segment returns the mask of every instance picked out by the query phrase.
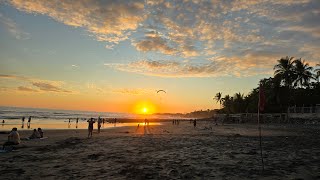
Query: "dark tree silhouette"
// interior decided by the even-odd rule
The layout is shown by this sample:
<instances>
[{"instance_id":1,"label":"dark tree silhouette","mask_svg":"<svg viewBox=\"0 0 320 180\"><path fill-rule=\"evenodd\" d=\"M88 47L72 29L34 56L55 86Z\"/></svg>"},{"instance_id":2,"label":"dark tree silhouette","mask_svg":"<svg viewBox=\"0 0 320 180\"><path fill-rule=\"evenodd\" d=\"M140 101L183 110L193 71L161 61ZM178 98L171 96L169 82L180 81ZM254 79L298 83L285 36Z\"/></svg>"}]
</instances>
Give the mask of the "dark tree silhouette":
<instances>
[{"instance_id":1,"label":"dark tree silhouette","mask_svg":"<svg viewBox=\"0 0 320 180\"><path fill-rule=\"evenodd\" d=\"M312 72L312 70L313 68L309 66L310 65L303 60L302 62L301 58L293 61L293 65L294 75L295 73L294 77L297 79L294 79L294 86L299 87L308 87L311 79L314 79Z\"/></svg>"},{"instance_id":2,"label":"dark tree silhouette","mask_svg":"<svg viewBox=\"0 0 320 180\"><path fill-rule=\"evenodd\" d=\"M265 78L260 81L264 88L266 99L266 107L265 112L287 112L287 107L293 105L300 106L320 104L320 84L319 80L320 76L320 65L318 64L313 72L312 69L307 62L297 59L288 56L277 61L277 63L274 67L274 77ZM229 95L225 95L222 99L222 93L217 93L214 99L222 104L222 108L216 112L229 114L232 113L257 113L257 106L259 98L259 88L255 87L249 94L245 96L239 92L232 97ZM311 81L317 78L318 78L318 81Z\"/></svg>"},{"instance_id":3,"label":"dark tree silhouette","mask_svg":"<svg viewBox=\"0 0 320 180\"><path fill-rule=\"evenodd\" d=\"M316 67L319 67L314 70L315 72L315 77L318 81L319 83L320 75L320 64L317 64Z\"/></svg>"},{"instance_id":4,"label":"dark tree silhouette","mask_svg":"<svg viewBox=\"0 0 320 180\"><path fill-rule=\"evenodd\" d=\"M274 76L275 77L281 79L281 83L285 84L283 85L289 88L292 86L292 82L294 81L295 77L294 78L295 74L294 72L293 61L294 57L290 57L288 56L284 58L280 58L282 59L278 60L278 64L274 66L274 71L275 69Z\"/></svg>"},{"instance_id":5,"label":"dark tree silhouette","mask_svg":"<svg viewBox=\"0 0 320 180\"><path fill-rule=\"evenodd\" d=\"M221 105L223 101L222 97L222 93L220 92L218 92L215 96L214 98L218 103L219 101L220 107L221 110Z\"/></svg>"}]
</instances>

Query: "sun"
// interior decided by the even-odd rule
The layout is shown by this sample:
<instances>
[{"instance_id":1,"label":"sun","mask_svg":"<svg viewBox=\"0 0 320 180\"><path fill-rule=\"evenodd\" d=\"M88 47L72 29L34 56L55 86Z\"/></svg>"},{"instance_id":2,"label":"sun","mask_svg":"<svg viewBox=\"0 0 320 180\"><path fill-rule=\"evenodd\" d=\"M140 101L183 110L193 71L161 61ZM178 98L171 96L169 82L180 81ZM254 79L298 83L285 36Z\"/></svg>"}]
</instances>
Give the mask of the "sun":
<instances>
[{"instance_id":1,"label":"sun","mask_svg":"<svg viewBox=\"0 0 320 180\"><path fill-rule=\"evenodd\" d=\"M156 112L156 106L150 101L139 101L138 102L137 101L133 107L132 113L133 111L136 114L147 115L152 114Z\"/></svg>"},{"instance_id":2,"label":"sun","mask_svg":"<svg viewBox=\"0 0 320 180\"><path fill-rule=\"evenodd\" d=\"M147 113L148 112L148 108L144 107L142 110L143 113Z\"/></svg>"}]
</instances>

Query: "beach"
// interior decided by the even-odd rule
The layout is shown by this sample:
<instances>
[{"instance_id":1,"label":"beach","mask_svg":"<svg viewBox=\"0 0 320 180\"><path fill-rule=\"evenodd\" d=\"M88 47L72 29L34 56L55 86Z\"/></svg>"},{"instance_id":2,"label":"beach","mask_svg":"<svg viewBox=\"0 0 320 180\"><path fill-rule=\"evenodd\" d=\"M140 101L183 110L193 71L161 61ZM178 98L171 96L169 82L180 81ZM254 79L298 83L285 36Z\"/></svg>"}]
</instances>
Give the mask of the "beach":
<instances>
[{"instance_id":1,"label":"beach","mask_svg":"<svg viewBox=\"0 0 320 180\"><path fill-rule=\"evenodd\" d=\"M257 124L229 124L215 126L212 122L198 121L196 129L189 121L180 121L180 125L173 125L171 121L163 121L158 125L145 125L141 122L139 126L127 126L104 129L98 134L95 126L93 137L87 139L87 129L44 130L47 139L22 141L15 151L0 154L1 165L0 169L1 179L130 179L320 179L320 146L319 141L320 135L319 126L275 125L262 125L264 169L262 172L260 155L258 131ZM31 134L31 130L19 131L21 137L27 137ZM8 134L0 134L1 143L5 142Z\"/></svg>"}]
</instances>

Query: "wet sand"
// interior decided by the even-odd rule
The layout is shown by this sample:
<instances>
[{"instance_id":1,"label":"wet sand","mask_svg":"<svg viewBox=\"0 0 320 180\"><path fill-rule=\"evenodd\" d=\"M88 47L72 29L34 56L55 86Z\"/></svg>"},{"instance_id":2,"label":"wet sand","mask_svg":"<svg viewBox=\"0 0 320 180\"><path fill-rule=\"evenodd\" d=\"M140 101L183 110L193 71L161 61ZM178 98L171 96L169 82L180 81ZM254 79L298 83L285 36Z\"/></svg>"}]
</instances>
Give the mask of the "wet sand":
<instances>
[{"instance_id":1,"label":"wet sand","mask_svg":"<svg viewBox=\"0 0 320 180\"><path fill-rule=\"evenodd\" d=\"M305 127L276 125L263 125L263 142L265 170L261 171L261 166L258 131L256 125L248 125L240 124L215 126L211 123L198 121L196 129L187 121L181 121L179 125L174 125L170 122L160 122L164 125L156 126L145 126L141 123L139 129L135 126L104 129L100 134L94 133L92 138L87 138L87 130L47 130L44 135L50 138L43 140L23 141L16 151L7 153L0 153L1 164L0 169L1 179L129 179L320 179L320 173L320 127L314 126ZM23 138L31 134L31 130L19 132ZM7 136L6 134L0 134L0 142L4 142Z\"/></svg>"}]
</instances>

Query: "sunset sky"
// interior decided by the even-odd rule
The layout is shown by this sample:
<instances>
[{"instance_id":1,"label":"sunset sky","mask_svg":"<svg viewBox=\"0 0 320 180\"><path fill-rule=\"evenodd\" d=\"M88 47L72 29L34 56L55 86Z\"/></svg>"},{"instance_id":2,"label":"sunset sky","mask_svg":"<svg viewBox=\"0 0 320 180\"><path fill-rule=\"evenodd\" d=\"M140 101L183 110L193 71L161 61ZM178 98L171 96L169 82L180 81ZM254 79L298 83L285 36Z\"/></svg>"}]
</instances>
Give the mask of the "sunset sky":
<instances>
[{"instance_id":1,"label":"sunset sky","mask_svg":"<svg viewBox=\"0 0 320 180\"><path fill-rule=\"evenodd\" d=\"M145 106L153 112L188 112L194 110L220 108L212 99L218 91L225 95L240 92L246 94L253 88L257 87L259 79L272 76L276 60L288 55L305 59L312 66L320 62L320 0L213 0L209 1L199 0L164 1L160 0L128 1L102 1L86 0L68 1L24 0L0 1L0 106L14 106L118 112L135 112ZM160 88L167 92L156 93Z\"/></svg>"}]
</instances>

